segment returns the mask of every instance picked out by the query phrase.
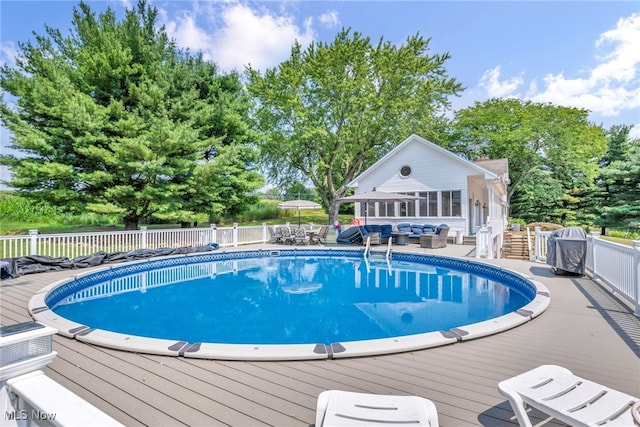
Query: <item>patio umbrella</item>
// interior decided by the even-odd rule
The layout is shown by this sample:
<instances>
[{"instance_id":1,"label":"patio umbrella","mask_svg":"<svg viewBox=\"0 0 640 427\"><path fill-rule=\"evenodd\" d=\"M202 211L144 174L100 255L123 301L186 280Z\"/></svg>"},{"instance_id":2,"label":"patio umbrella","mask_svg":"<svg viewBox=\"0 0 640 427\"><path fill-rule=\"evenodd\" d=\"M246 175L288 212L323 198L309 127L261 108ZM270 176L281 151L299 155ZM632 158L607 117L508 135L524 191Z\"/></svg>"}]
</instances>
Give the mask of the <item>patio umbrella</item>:
<instances>
[{"instance_id":1,"label":"patio umbrella","mask_svg":"<svg viewBox=\"0 0 640 427\"><path fill-rule=\"evenodd\" d=\"M299 228L301 224L300 215L300 209L319 209L323 206L315 202L307 200L292 200L286 201L281 203L277 205L277 208L282 209L298 209Z\"/></svg>"},{"instance_id":2,"label":"patio umbrella","mask_svg":"<svg viewBox=\"0 0 640 427\"><path fill-rule=\"evenodd\" d=\"M403 202L421 199L419 198L421 197L410 195L388 192L378 191L374 189L373 191L353 195L337 199L338 201L345 202L363 202L367 203L372 202ZM367 222L367 209L365 209L365 226Z\"/></svg>"}]
</instances>

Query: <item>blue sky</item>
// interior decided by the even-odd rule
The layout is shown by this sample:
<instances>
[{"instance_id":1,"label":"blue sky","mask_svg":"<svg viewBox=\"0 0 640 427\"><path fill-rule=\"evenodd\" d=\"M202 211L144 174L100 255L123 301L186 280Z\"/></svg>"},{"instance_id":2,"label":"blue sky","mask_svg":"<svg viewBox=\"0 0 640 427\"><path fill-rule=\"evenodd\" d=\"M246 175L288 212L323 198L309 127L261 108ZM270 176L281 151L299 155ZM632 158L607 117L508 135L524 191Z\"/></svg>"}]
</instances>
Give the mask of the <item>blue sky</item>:
<instances>
[{"instance_id":1,"label":"blue sky","mask_svg":"<svg viewBox=\"0 0 640 427\"><path fill-rule=\"evenodd\" d=\"M512 97L591 110L589 120L606 128L618 124L637 125L633 134L640 133L640 1L630 1L304 1L162 1L154 0L149 3L159 9L161 22L180 46L201 52L224 70L243 70L247 63L258 69L270 68L287 59L293 42L297 39L303 46L315 41L331 42L341 28L348 27L370 37L375 43L380 39L400 44L409 36L418 33L430 39L431 53L450 53L451 58L445 65L449 75L467 87L462 96L451 100L454 111L493 97ZM70 27L75 1L21 1L1 0L0 5L0 63L13 65L19 44L32 38L32 31L43 34L45 24L66 32ZM125 8L135 6L135 0L88 1L94 11L100 12L110 7L121 17ZM2 150L9 144L7 131L2 129Z\"/></svg>"}]
</instances>

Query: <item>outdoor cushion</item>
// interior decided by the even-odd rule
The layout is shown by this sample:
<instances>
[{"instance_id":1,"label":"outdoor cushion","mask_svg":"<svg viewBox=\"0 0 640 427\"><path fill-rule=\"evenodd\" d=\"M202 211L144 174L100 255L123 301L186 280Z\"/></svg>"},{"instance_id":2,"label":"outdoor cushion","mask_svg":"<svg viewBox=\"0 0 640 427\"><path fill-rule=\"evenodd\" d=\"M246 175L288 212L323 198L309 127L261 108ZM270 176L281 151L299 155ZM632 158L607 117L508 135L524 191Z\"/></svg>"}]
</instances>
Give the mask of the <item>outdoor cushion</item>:
<instances>
[{"instance_id":1,"label":"outdoor cushion","mask_svg":"<svg viewBox=\"0 0 640 427\"><path fill-rule=\"evenodd\" d=\"M411 225L408 223L400 223L398 224L397 225L397 230L400 232L411 232Z\"/></svg>"},{"instance_id":2,"label":"outdoor cushion","mask_svg":"<svg viewBox=\"0 0 640 427\"><path fill-rule=\"evenodd\" d=\"M418 236L422 234L422 226L412 225L411 228L411 233L416 236Z\"/></svg>"},{"instance_id":3,"label":"outdoor cushion","mask_svg":"<svg viewBox=\"0 0 640 427\"><path fill-rule=\"evenodd\" d=\"M375 232L382 233L381 226L377 224L373 224L371 225L366 225L365 228L366 228L368 232Z\"/></svg>"},{"instance_id":4,"label":"outdoor cushion","mask_svg":"<svg viewBox=\"0 0 640 427\"><path fill-rule=\"evenodd\" d=\"M363 236L368 234L368 232L365 226L361 226L359 227L361 231Z\"/></svg>"},{"instance_id":5,"label":"outdoor cushion","mask_svg":"<svg viewBox=\"0 0 640 427\"><path fill-rule=\"evenodd\" d=\"M431 224L425 224L422 229L422 232L425 233L432 233L436 231L436 226Z\"/></svg>"},{"instance_id":6,"label":"outdoor cushion","mask_svg":"<svg viewBox=\"0 0 640 427\"><path fill-rule=\"evenodd\" d=\"M381 237L385 238L386 237L390 237L392 234L393 228L391 224L384 224L382 225L381 226Z\"/></svg>"},{"instance_id":7,"label":"outdoor cushion","mask_svg":"<svg viewBox=\"0 0 640 427\"><path fill-rule=\"evenodd\" d=\"M446 224L441 224L437 227L436 232L436 234L440 234L440 233L444 228L448 228L448 225Z\"/></svg>"}]
</instances>

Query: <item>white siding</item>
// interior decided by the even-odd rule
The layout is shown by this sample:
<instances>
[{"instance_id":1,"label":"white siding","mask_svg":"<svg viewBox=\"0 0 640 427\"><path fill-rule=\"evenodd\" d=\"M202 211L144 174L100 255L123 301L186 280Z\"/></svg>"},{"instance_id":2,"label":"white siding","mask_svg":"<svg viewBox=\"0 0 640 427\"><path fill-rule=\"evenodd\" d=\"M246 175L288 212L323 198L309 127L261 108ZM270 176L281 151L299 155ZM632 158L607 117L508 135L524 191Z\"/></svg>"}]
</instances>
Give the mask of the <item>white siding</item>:
<instances>
[{"instance_id":1,"label":"white siding","mask_svg":"<svg viewBox=\"0 0 640 427\"><path fill-rule=\"evenodd\" d=\"M426 145L418 142L407 144L368 173L358 179L356 193L372 191L374 187L379 191L400 192L442 190L466 190L467 184L467 175L475 175L479 172L452 157L438 151L432 150ZM411 166L412 174L407 178L401 177L399 171L401 167L406 165Z\"/></svg>"},{"instance_id":2,"label":"white siding","mask_svg":"<svg viewBox=\"0 0 640 427\"><path fill-rule=\"evenodd\" d=\"M368 223L389 223L396 224L402 222L422 224L430 223L435 225L446 223L451 227L451 234L460 231L465 235L474 234L476 229L486 222L490 204L488 186L496 175L417 136L413 135L402 143L349 184L355 188L355 193L365 193L375 189L379 191L405 193L455 191L461 191L461 217L440 216L418 217L400 216L399 203L395 204L395 217L378 216L378 210L368 213L367 218ZM411 167L411 174L406 177L401 176L400 171L405 165ZM364 219L365 215L360 209L360 203L356 203L355 216ZM415 202L415 212L419 215L419 202ZM480 204L475 207L476 199ZM493 208L494 213L501 211Z\"/></svg>"}]
</instances>

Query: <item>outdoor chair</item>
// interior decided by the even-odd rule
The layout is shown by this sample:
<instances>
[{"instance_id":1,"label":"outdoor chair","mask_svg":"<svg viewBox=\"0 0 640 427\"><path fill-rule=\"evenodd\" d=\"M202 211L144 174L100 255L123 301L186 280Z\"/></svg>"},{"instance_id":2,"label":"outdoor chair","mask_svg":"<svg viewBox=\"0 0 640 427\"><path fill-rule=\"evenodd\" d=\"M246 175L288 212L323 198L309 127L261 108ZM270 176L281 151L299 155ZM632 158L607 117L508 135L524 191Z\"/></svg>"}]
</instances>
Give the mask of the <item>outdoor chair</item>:
<instances>
[{"instance_id":1,"label":"outdoor chair","mask_svg":"<svg viewBox=\"0 0 640 427\"><path fill-rule=\"evenodd\" d=\"M419 239L420 247L425 248L443 248L447 246L447 242L449 227L445 226L439 226L434 233L425 233L421 234Z\"/></svg>"},{"instance_id":2,"label":"outdoor chair","mask_svg":"<svg viewBox=\"0 0 640 427\"><path fill-rule=\"evenodd\" d=\"M315 427L329 427L346 426L350 427L380 425L404 425L437 427L439 425L437 411L434 403L427 399L417 396L380 395L350 392L337 390L329 390L321 393L318 398L316 416Z\"/></svg>"},{"instance_id":3,"label":"outdoor chair","mask_svg":"<svg viewBox=\"0 0 640 427\"><path fill-rule=\"evenodd\" d=\"M317 233L313 233L310 237L310 243L313 244L317 244L319 243L326 244L326 240L329 229L329 226L322 226L318 232Z\"/></svg>"},{"instance_id":4,"label":"outdoor chair","mask_svg":"<svg viewBox=\"0 0 640 427\"><path fill-rule=\"evenodd\" d=\"M289 226L282 226L281 229L282 236L281 238L284 243L289 244L293 243L295 241L295 237L293 235Z\"/></svg>"},{"instance_id":5,"label":"outdoor chair","mask_svg":"<svg viewBox=\"0 0 640 427\"><path fill-rule=\"evenodd\" d=\"M278 243L282 242L282 232L280 228L275 229L273 226L268 226L268 230L270 237L270 242L273 243Z\"/></svg>"},{"instance_id":6,"label":"outdoor chair","mask_svg":"<svg viewBox=\"0 0 640 427\"><path fill-rule=\"evenodd\" d=\"M309 237L305 229L301 227L299 227L294 230L294 243L299 244L305 244L309 243Z\"/></svg>"},{"instance_id":7,"label":"outdoor chair","mask_svg":"<svg viewBox=\"0 0 640 427\"><path fill-rule=\"evenodd\" d=\"M527 404L563 422L575 427L584 426L629 426L640 425L640 399L577 376L564 367L552 365L543 365L519 375L503 381L499 383L498 388L499 392L508 399L521 427L531 427L532 425L525 409Z\"/></svg>"},{"instance_id":8,"label":"outdoor chair","mask_svg":"<svg viewBox=\"0 0 640 427\"><path fill-rule=\"evenodd\" d=\"M371 231L371 232L364 226L360 226L357 228L359 228L362 238L362 244L366 244L367 240L367 237L370 241L370 245L379 245L381 244L380 239L380 232L375 231Z\"/></svg>"}]
</instances>

